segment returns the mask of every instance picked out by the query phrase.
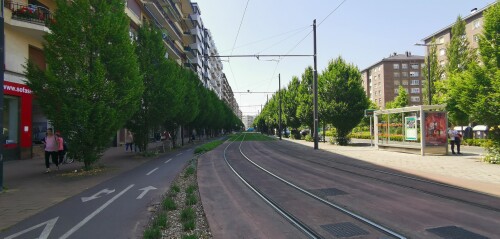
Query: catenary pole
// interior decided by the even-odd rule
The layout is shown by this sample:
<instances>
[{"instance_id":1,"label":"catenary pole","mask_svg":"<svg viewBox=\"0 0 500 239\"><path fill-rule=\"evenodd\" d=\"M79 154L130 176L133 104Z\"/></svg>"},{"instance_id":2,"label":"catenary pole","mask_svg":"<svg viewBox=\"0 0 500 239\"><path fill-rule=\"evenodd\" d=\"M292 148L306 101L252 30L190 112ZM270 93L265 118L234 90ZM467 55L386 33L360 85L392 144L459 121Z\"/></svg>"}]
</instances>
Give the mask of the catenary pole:
<instances>
[{"instance_id":1,"label":"catenary pole","mask_svg":"<svg viewBox=\"0 0 500 239\"><path fill-rule=\"evenodd\" d=\"M4 95L3 91L4 79L4 75L5 53L5 42L4 38L5 34L4 29L4 1L2 1L1 5L0 28L0 64L1 68L0 73L0 85L2 86L0 92L0 112L3 112L4 104ZM3 190L3 157L4 145L5 141L4 139L3 130L0 133L0 192L4 191ZM0 117L0 129L3 129L3 121L3 117Z\"/></svg>"},{"instance_id":2,"label":"catenary pole","mask_svg":"<svg viewBox=\"0 0 500 239\"><path fill-rule=\"evenodd\" d=\"M282 140L282 119L281 100L282 96L281 98L282 91L281 93L281 83L280 74L278 75L279 79L279 86L278 90L279 98L279 139Z\"/></svg>"},{"instance_id":3,"label":"catenary pole","mask_svg":"<svg viewBox=\"0 0 500 239\"><path fill-rule=\"evenodd\" d=\"M317 69L317 56L316 35L316 19L314 19L313 24L313 30L314 48L314 52L313 56L314 60L313 81L314 101L314 105L313 116L314 120L313 124L314 140L314 150L318 149L318 96L318 90Z\"/></svg>"}]
</instances>

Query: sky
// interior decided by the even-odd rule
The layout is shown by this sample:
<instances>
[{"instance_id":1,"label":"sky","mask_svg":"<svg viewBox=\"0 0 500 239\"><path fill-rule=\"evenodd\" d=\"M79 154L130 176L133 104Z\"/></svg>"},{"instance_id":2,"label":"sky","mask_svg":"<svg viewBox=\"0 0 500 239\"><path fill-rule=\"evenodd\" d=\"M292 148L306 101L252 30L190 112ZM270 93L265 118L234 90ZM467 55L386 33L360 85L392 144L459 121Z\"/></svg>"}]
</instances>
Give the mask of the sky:
<instances>
[{"instance_id":1,"label":"sky","mask_svg":"<svg viewBox=\"0 0 500 239\"><path fill-rule=\"evenodd\" d=\"M345 60L362 70L395 52L402 54L409 50L413 55L425 55L425 47L413 45L426 37L455 22L458 16L467 17L473 8L481 9L495 0L416 0L412 1L398 0L312 0L308 1L290 0L191 0L198 3L205 28L210 30L220 55L255 55L259 54L276 55L296 54L313 55L313 38L312 29L313 19L317 20L317 66L319 75L327 66L329 61L340 56ZM307 66L313 66L313 57L301 57L222 58L226 76L244 115L257 115L261 108L266 102L267 97L271 98L272 93L239 93L242 92L277 92L279 85L278 74L280 75L282 88L286 87L294 75L300 78Z\"/></svg>"}]
</instances>

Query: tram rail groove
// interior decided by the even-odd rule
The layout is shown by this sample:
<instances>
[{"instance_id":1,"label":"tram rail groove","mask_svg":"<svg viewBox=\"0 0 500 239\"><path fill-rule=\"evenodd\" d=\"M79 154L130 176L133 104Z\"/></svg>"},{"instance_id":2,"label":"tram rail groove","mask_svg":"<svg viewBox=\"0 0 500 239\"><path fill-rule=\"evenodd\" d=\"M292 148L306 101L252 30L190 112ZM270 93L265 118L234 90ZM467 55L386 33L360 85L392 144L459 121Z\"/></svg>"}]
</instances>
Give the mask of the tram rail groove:
<instances>
[{"instance_id":1,"label":"tram rail groove","mask_svg":"<svg viewBox=\"0 0 500 239\"><path fill-rule=\"evenodd\" d=\"M473 206L496 212L500 212L500 208L490 206L482 204L451 196L445 195L440 193L432 192L428 190L421 189L413 186L402 184L395 181L386 180L372 176L371 176L341 168L315 161L305 158L300 159L311 163L334 169L340 171L352 174L358 176L368 178L389 184L418 191L426 194L449 200L462 203ZM484 196L493 197L495 196L491 195L460 187L456 186L432 181L400 174L385 171L361 166L347 163L339 162L334 161L330 159L321 158L322 160L326 160L330 163L339 164L364 170L388 175L403 178L437 186L461 191L465 192L478 194ZM283 153L285 152L276 147L276 150Z\"/></svg>"},{"instance_id":2,"label":"tram rail groove","mask_svg":"<svg viewBox=\"0 0 500 239\"><path fill-rule=\"evenodd\" d=\"M241 147L243 141L242 139L238 148L241 155L256 167L266 173L286 184L291 187L308 196L322 203L343 213L347 215L356 220L360 221L365 224L382 232L396 238L402 239L406 239L406 237L383 226L377 223L348 210L343 207L328 201L300 187L284 179L264 168L259 165L250 159L242 152ZM225 156L226 151L229 146L237 140L235 140L225 148L224 153L224 157L228 166L229 164ZM236 173L233 167L229 167ZM242 138L244 139L245 134Z\"/></svg>"},{"instance_id":3,"label":"tram rail groove","mask_svg":"<svg viewBox=\"0 0 500 239\"><path fill-rule=\"evenodd\" d=\"M320 235L303 223L298 219L281 207L275 202L264 194L250 183L234 169L228 161L226 155L226 151L229 146L236 141L239 137L235 139L235 140L228 144L224 150L224 159L226 163L236 176L248 187L261 198L276 211L287 220L294 226L304 233L304 234L310 238L322 238Z\"/></svg>"}]
</instances>

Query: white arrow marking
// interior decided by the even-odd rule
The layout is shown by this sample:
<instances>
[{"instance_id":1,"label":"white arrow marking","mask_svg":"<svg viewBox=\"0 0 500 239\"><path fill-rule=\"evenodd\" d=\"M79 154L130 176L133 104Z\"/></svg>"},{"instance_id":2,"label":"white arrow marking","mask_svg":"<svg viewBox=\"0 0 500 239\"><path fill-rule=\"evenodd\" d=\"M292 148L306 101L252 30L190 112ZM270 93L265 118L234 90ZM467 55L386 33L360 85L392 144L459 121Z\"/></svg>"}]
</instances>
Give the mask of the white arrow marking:
<instances>
[{"instance_id":1,"label":"white arrow marking","mask_svg":"<svg viewBox=\"0 0 500 239\"><path fill-rule=\"evenodd\" d=\"M147 186L149 187L146 187L138 190L143 190L143 192L135 199L142 199L145 195L145 194L151 190L155 190L158 189L152 186Z\"/></svg>"},{"instance_id":2,"label":"white arrow marking","mask_svg":"<svg viewBox=\"0 0 500 239\"><path fill-rule=\"evenodd\" d=\"M164 162L167 163L168 163L173 159L171 158L166 161Z\"/></svg>"},{"instance_id":3,"label":"white arrow marking","mask_svg":"<svg viewBox=\"0 0 500 239\"><path fill-rule=\"evenodd\" d=\"M45 227L44 229L38 238L41 239L47 239L50 234L51 231L55 225L59 217L57 217L52 219L41 223L30 228L24 230L15 234L14 234L4 238L6 239L10 239L15 238L21 235L36 229L45 225Z\"/></svg>"},{"instance_id":4,"label":"white arrow marking","mask_svg":"<svg viewBox=\"0 0 500 239\"><path fill-rule=\"evenodd\" d=\"M180 153L175 156L183 155L182 154L184 153Z\"/></svg>"},{"instance_id":5,"label":"white arrow marking","mask_svg":"<svg viewBox=\"0 0 500 239\"><path fill-rule=\"evenodd\" d=\"M110 190L106 188L95 194L90 197L83 197L81 198L82 202L85 202L99 198L100 198L101 193L102 194L110 194L116 191L114 190L116 189Z\"/></svg>"},{"instance_id":6,"label":"white arrow marking","mask_svg":"<svg viewBox=\"0 0 500 239\"><path fill-rule=\"evenodd\" d=\"M113 197L113 198L109 200L95 211L88 216L76 225L62 236L61 235L60 239L66 239L83 226L94 217L108 206L127 191L135 185L133 184L132 184L118 194Z\"/></svg>"},{"instance_id":7,"label":"white arrow marking","mask_svg":"<svg viewBox=\"0 0 500 239\"><path fill-rule=\"evenodd\" d=\"M152 170L148 173L146 175L148 176L157 170L158 170L158 167Z\"/></svg>"}]
</instances>

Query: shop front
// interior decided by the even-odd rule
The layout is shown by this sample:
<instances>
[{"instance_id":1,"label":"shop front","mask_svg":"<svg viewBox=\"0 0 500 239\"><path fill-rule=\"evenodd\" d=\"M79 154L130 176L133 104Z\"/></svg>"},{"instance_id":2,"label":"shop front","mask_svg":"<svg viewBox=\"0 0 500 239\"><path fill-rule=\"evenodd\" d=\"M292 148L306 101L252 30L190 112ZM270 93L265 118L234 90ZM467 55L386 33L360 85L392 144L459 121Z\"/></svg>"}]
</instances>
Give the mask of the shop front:
<instances>
[{"instance_id":1,"label":"shop front","mask_svg":"<svg viewBox=\"0 0 500 239\"><path fill-rule=\"evenodd\" d=\"M32 158L32 113L33 95L31 90L25 85L8 81L4 81L4 95L3 118L3 134L5 139L4 150L4 159L9 160L28 159Z\"/></svg>"}]
</instances>

